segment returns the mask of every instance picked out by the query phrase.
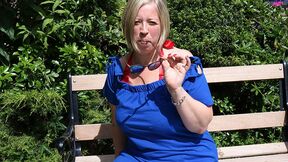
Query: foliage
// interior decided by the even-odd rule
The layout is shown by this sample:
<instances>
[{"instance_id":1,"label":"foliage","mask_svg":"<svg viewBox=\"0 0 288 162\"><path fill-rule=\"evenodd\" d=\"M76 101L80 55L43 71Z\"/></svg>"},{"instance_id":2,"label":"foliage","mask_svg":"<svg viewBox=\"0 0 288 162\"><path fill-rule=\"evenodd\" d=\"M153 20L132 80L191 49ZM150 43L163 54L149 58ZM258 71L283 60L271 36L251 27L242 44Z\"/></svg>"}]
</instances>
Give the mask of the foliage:
<instances>
[{"instance_id":1,"label":"foliage","mask_svg":"<svg viewBox=\"0 0 288 162\"><path fill-rule=\"evenodd\" d=\"M233 146L241 145L256 144L266 143L277 142L281 140L283 140L281 134L281 129L277 128L272 128L274 129L262 129L255 131L255 130L227 132L213 132L212 134L213 138L217 144L218 147Z\"/></svg>"},{"instance_id":2,"label":"foliage","mask_svg":"<svg viewBox=\"0 0 288 162\"><path fill-rule=\"evenodd\" d=\"M48 143L46 142L40 142L42 141L31 136L25 135L15 135L9 132L9 129L4 127L4 126L1 121L0 123L1 123L0 129L1 127L0 138L0 160L4 162L17 161L34 161L32 162L40 161L44 161L51 162L60 161L60 157L61 158L59 154L57 154L56 150L50 148Z\"/></svg>"},{"instance_id":3,"label":"foliage","mask_svg":"<svg viewBox=\"0 0 288 162\"><path fill-rule=\"evenodd\" d=\"M58 115L61 115L62 111L65 111L65 102L62 97L56 92L52 90L48 90L38 91L34 90L30 91L21 91L9 90L11 91L6 91L0 95L0 104L1 108L0 117L3 123L5 123L11 127L15 127L13 132L16 134L23 134L21 133L29 134L40 139L52 136L53 135L55 139L60 127L61 130L65 127L60 123L61 117ZM48 141L52 139L47 138ZM22 124L16 124L20 122Z\"/></svg>"},{"instance_id":4,"label":"foliage","mask_svg":"<svg viewBox=\"0 0 288 162\"><path fill-rule=\"evenodd\" d=\"M103 99L102 94L97 91L82 91L78 93L79 103L80 116L84 118L82 118L82 123L88 124L97 123L111 123L111 114L109 105L106 99Z\"/></svg>"},{"instance_id":5,"label":"foliage","mask_svg":"<svg viewBox=\"0 0 288 162\"><path fill-rule=\"evenodd\" d=\"M6 0L0 2L1 12L0 21L0 98L1 114L0 112L1 125L5 126L7 138L1 137L1 141L15 142L15 147L11 145L5 146L1 153L1 161L59 161L59 156L55 155L55 149L53 149L53 142L64 130L64 125L67 125L67 96L66 91L67 84L66 77L68 73L77 74L82 74L103 73L105 69L106 60L109 55L123 55L126 51L126 46L120 28L120 20L121 14L125 1L121 0L116 1L112 0L108 0L103 3L97 0L73 0L69 1L51 0L36 1L24 0L20 1ZM98 109L99 105L103 105L104 101L99 92L95 94L87 94L86 97L94 97L98 94L97 103L102 102L93 108L94 104L91 105L92 110L84 106L82 113L89 114L87 119L82 120L89 122L109 121L109 109L105 108ZM93 102L82 96L83 100L79 102L84 105ZM38 149L39 147L46 148L42 152ZM18 150L17 146L26 150ZM5 132L1 129L0 134ZM19 156L13 153L18 152ZM1 142L1 147L5 144Z\"/></svg>"},{"instance_id":6,"label":"foliage","mask_svg":"<svg viewBox=\"0 0 288 162\"><path fill-rule=\"evenodd\" d=\"M202 57L206 66L218 66L258 64L269 63L278 63L286 57L288 44L287 40L287 17L282 15L287 13L286 9L279 7L275 8L265 1L239 0L226 1L222 0L216 2L211 0L204 1L198 0L193 1L185 0L180 1L169 1L171 8L172 30L171 38L181 47L191 50L194 54Z\"/></svg>"},{"instance_id":7,"label":"foliage","mask_svg":"<svg viewBox=\"0 0 288 162\"><path fill-rule=\"evenodd\" d=\"M1 150L0 157L1 161L15 161L13 160L22 161L59 161L59 155L55 154L56 150L50 147L53 143L54 139L58 137L58 134L65 129L61 115L64 110L65 112L65 102L61 95L51 90L35 91L37 90L27 91L21 91L9 90L11 91L6 91L0 95L0 122L2 128L0 132L0 152Z\"/></svg>"},{"instance_id":8,"label":"foliage","mask_svg":"<svg viewBox=\"0 0 288 162\"><path fill-rule=\"evenodd\" d=\"M68 73L75 74L83 74L104 73L107 57L124 55L127 51L125 43L120 27L120 20L126 0L106 0L105 2L97 0L72 0L68 1L54 0L24 0L18 1L6 0L0 2L0 15L0 123L0 161L59 161L59 157L52 145L55 138L60 136L67 124L67 84L66 77ZM199 0L168 0L171 17L171 31L170 38L176 42L176 46L191 50L193 54L201 57L205 67L255 64L278 63L287 57L288 44L287 11L284 7L274 7L266 1L240 0L220 0L216 1L210 0L203 1ZM251 112L279 110L279 84L272 81L262 82L242 83L219 85L211 85L211 89L215 102L214 109L216 115ZM83 123L110 122L110 112L106 101L99 92L86 92L80 94L80 112ZM218 145L225 146L230 143L239 144L257 142L261 143L267 140L278 140L279 129L252 131L247 134L243 132L222 133L213 135ZM85 144L84 152L88 154L92 152L111 151L111 141L95 142L93 147Z\"/></svg>"},{"instance_id":9,"label":"foliage","mask_svg":"<svg viewBox=\"0 0 288 162\"><path fill-rule=\"evenodd\" d=\"M63 47L59 48L61 54L59 57L59 62L56 63L61 66L62 69L67 69L64 71L74 74L92 74L97 72L99 73L103 73L103 70L106 63L105 59L106 59L105 55L94 46L89 44L85 44L83 48L81 49L75 44L77 43L72 43L74 44L68 45L67 44Z\"/></svg>"}]
</instances>

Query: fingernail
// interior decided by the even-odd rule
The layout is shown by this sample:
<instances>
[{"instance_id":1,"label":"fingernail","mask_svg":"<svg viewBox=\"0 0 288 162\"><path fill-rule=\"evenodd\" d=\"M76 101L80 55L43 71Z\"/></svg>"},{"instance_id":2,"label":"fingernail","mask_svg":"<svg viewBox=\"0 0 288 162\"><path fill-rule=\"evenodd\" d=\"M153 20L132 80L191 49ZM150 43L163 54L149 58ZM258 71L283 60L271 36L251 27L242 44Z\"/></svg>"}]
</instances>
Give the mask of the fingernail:
<instances>
[{"instance_id":1,"label":"fingernail","mask_svg":"<svg viewBox=\"0 0 288 162\"><path fill-rule=\"evenodd\" d=\"M160 52L160 57L163 57L164 55L164 53L163 48Z\"/></svg>"}]
</instances>

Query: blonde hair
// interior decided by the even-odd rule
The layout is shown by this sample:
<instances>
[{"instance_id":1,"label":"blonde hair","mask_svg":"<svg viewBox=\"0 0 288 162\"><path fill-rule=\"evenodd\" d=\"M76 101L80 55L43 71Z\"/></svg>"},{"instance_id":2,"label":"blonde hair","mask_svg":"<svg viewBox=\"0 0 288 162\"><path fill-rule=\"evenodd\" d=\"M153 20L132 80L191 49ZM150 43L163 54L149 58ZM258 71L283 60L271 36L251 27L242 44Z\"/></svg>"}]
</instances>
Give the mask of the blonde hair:
<instances>
[{"instance_id":1,"label":"blonde hair","mask_svg":"<svg viewBox=\"0 0 288 162\"><path fill-rule=\"evenodd\" d=\"M127 4L122 21L122 26L123 32L127 42L128 47L130 51L131 52L136 51L134 50L138 51L138 49L135 41L133 37L134 21L137 15L140 8L145 5L151 3L155 3L157 7L157 10L160 21L160 25L161 33L158 42L157 47L157 51L161 49L163 44L167 38L169 34L170 30L170 18L166 0L128 0Z\"/></svg>"}]
</instances>

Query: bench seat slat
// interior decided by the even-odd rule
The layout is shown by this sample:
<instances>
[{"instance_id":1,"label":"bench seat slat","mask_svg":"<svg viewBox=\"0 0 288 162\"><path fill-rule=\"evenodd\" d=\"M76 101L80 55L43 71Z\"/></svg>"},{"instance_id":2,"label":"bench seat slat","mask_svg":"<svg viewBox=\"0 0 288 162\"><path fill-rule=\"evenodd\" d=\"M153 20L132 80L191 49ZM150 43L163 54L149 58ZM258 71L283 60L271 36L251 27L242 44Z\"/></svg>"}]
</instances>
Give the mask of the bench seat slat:
<instances>
[{"instance_id":1,"label":"bench seat slat","mask_svg":"<svg viewBox=\"0 0 288 162\"><path fill-rule=\"evenodd\" d=\"M209 125L208 130L211 132L219 131L234 130L250 129L257 128L262 128L277 127L284 126L285 120L285 111L280 111L276 112L268 112L256 113L246 114L228 115L224 115L214 116L212 121ZM112 138L111 125L112 124L95 124L79 125L75 125L75 134L76 140L80 141L98 139L103 139Z\"/></svg>"},{"instance_id":2,"label":"bench seat slat","mask_svg":"<svg viewBox=\"0 0 288 162\"><path fill-rule=\"evenodd\" d=\"M266 65L260 65L238 66L222 67L208 68L204 68L204 72L206 76L208 83L227 82L243 81L254 80L280 79L284 78L283 69L283 65L281 64L268 64ZM89 90L100 90L103 88L107 74L95 74L91 75L78 75L72 76L72 91Z\"/></svg>"},{"instance_id":3,"label":"bench seat slat","mask_svg":"<svg viewBox=\"0 0 288 162\"><path fill-rule=\"evenodd\" d=\"M221 162L287 162L288 156L287 152L286 154L282 154L268 155L262 156L248 157L242 158L228 159L223 159L218 161Z\"/></svg>"},{"instance_id":4,"label":"bench seat slat","mask_svg":"<svg viewBox=\"0 0 288 162\"><path fill-rule=\"evenodd\" d=\"M257 161L258 162L273 162L271 161L284 162L285 157L287 162L288 155L287 153L288 151L287 146L288 148L288 143L284 142L280 142L278 143L263 144L247 145L240 146L222 147L218 148L218 155L220 160L221 158L220 162L253 162ZM76 157L76 162L112 162L114 158L114 154L109 154L111 155L80 156Z\"/></svg>"},{"instance_id":5,"label":"bench seat slat","mask_svg":"<svg viewBox=\"0 0 288 162\"><path fill-rule=\"evenodd\" d=\"M79 156L75 158L75 162L113 162L115 156L114 154L110 154L108 155L101 155L85 156Z\"/></svg>"},{"instance_id":6,"label":"bench seat slat","mask_svg":"<svg viewBox=\"0 0 288 162\"><path fill-rule=\"evenodd\" d=\"M231 158L244 157L254 156L265 155L278 154L283 153L287 153L288 151L288 143L284 142L278 142L280 143L275 143L257 144L250 145L236 146L222 147L218 148L218 153L219 159Z\"/></svg>"}]
</instances>

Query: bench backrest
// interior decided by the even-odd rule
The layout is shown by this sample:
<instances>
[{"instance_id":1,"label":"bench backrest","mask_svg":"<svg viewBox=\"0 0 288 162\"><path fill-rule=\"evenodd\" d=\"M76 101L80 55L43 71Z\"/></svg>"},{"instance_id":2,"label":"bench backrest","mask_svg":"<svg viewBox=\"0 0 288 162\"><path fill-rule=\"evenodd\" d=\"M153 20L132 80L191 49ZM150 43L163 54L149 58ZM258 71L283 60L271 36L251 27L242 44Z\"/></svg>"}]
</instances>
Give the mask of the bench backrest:
<instances>
[{"instance_id":1,"label":"bench backrest","mask_svg":"<svg viewBox=\"0 0 288 162\"><path fill-rule=\"evenodd\" d=\"M286 110L287 104L287 90L286 63L281 64L254 65L244 66L216 67L203 69L209 84L215 83L232 82L259 80L280 80L281 100L281 110ZM77 92L84 90L101 90L105 84L106 74L98 74L94 75L69 76L70 92L70 104L72 109L71 111L73 119L72 119L75 125L74 132L76 142L81 141L112 138L111 127L110 123L91 124L83 125L79 123L78 115ZM209 132L228 131L234 130L253 129L263 128L284 127L286 124L286 111L278 111L274 112L266 112L252 113L228 115L224 115L214 116L213 119L208 128ZM251 156L261 154L266 151L266 154L271 154L287 152L287 147L285 143L274 143L270 144L258 146L249 151L249 147L241 149L234 147L218 148L219 159L223 159L233 157L238 157ZM114 155L99 155L101 156L75 157L79 161L91 161L89 160L110 161L113 159ZM75 155L80 154L80 151Z\"/></svg>"}]
</instances>

